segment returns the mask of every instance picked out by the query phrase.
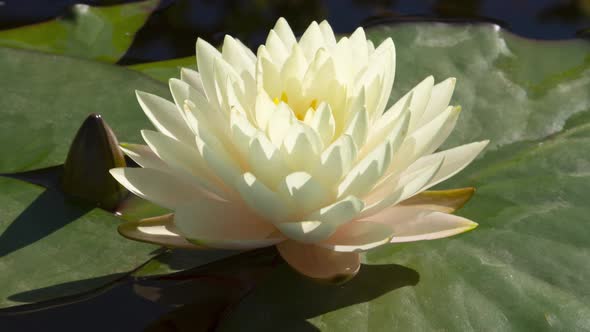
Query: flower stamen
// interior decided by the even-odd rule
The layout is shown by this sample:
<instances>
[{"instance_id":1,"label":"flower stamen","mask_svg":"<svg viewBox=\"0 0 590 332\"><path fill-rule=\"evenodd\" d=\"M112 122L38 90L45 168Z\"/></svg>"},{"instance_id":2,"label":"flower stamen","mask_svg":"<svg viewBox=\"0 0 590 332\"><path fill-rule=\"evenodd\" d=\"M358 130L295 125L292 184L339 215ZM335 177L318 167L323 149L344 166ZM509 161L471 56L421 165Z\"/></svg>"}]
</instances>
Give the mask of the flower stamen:
<instances>
[{"instance_id":1,"label":"flower stamen","mask_svg":"<svg viewBox=\"0 0 590 332\"><path fill-rule=\"evenodd\" d=\"M310 104L310 107L315 111L317 109L317 105L318 103L317 99L313 99Z\"/></svg>"},{"instance_id":2,"label":"flower stamen","mask_svg":"<svg viewBox=\"0 0 590 332\"><path fill-rule=\"evenodd\" d=\"M288 97L286 93L286 92L283 91L280 97L280 99L277 97L275 97L273 101L276 104L274 105L278 105L281 101L285 103L288 103Z\"/></svg>"}]
</instances>

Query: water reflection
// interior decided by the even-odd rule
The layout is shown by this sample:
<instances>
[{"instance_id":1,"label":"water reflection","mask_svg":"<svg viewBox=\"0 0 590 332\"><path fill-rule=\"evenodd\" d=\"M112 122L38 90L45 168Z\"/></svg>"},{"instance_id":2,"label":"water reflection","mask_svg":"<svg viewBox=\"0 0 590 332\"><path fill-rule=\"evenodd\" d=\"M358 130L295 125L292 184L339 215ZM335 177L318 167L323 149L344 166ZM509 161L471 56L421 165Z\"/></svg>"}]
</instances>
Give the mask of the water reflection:
<instances>
[{"instance_id":1,"label":"water reflection","mask_svg":"<svg viewBox=\"0 0 590 332\"><path fill-rule=\"evenodd\" d=\"M590 17L590 0L567 0L553 3L538 13L538 18L542 21L554 21L567 24L569 22L587 22Z\"/></svg>"},{"instance_id":2,"label":"water reflection","mask_svg":"<svg viewBox=\"0 0 590 332\"><path fill-rule=\"evenodd\" d=\"M249 252L175 274L157 277L138 277L119 276L117 281L96 290L65 298L0 310L0 325L8 330L35 331L40 325L46 330L80 330L83 325L83 331L132 331L145 329L149 331L207 331L219 327L222 331L271 330L279 325L283 331L318 331L306 320L352 305L367 302L403 287L417 285L420 276L416 271L396 264L380 265L364 265L354 279L342 285L332 285L318 284L295 273L282 261L274 248L266 248ZM96 280L88 279L21 293L13 296L17 300L40 300L59 293L64 288L77 287ZM118 276L108 276L117 280Z\"/></svg>"}]
</instances>

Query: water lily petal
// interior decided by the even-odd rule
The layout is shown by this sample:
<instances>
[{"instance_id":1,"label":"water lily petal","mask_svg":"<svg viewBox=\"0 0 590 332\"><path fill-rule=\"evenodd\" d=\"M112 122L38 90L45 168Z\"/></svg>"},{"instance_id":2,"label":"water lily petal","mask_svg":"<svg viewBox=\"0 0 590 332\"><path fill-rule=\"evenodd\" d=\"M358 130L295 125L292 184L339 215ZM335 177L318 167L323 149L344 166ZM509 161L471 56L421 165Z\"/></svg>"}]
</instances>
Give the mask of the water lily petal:
<instances>
[{"instance_id":1,"label":"water lily petal","mask_svg":"<svg viewBox=\"0 0 590 332\"><path fill-rule=\"evenodd\" d=\"M231 194L231 188L234 188L235 182L242 172L240 165L226 150L222 143L214 137L212 136L206 141L197 136L195 139L197 144L198 151L208 167L209 170L221 179L226 188L227 193Z\"/></svg>"},{"instance_id":2,"label":"water lily petal","mask_svg":"<svg viewBox=\"0 0 590 332\"><path fill-rule=\"evenodd\" d=\"M302 87L303 93L310 98L306 99L295 100L294 109L304 109L306 110L312 100L327 102L333 110L339 110L345 107L346 99L346 85L340 82L337 78L338 73L333 58L329 57L326 53L320 49L316 54L314 61L309 67L302 81ZM345 113L335 121L342 126ZM316 63L319 66L315 67Z\"/></svg>"},{"instance_id":3,"label":"water lily petal","mask_svg":"<svg viewBox=\"0 0 590 332\"><path fill-rule=\"evenodd\" d=\"M201 186L221 197L225 196L224 192L219 189L219 181L209 169L207 165L201 156L195 145L192 146L172 139L158 132L144 130L141 132L144 139L152 151L174 171L185 174L187 179L194 181Z\"/></svg>"},{"instance_id":4,"label":"water lily petal","mask_svg":"<svg viewBox=\"0 0 590 332\"><path fill-rule=\"evenodd\" d=\"M378 55L383 57L383 65L381 69L383 74L381 89L378 100L374 109L375 115L379 115L382 113L386 106L390 96L394 80L396 67L396 53L395 46L391 38L388 38L382 42L369 59L369 63L373 62L378 63L378 61L372 61L373 58Z\"/></svg>"},{"instance_id":5,"label":"water lily petal","mask_svg":"<svg viewBox=\"0 0 590 332\"><path fill-rule=\"evenodd\" d=\"M157 129L164 134L178 140L189 142L193 141L194 136L190 129L185 122L182 115L174 104L167 100L158 96L144 92L136 91L136 95L139 103L146 115Z\"/></svg>"},{"instance_id":6,"label":"water lily petal","mask_svg":"<svg viewBox=\"0 0 590 332\"><path fill-rule=\"evenodd\" d=\"M277 249L283 258L293 269L309 278L336 282L340 282L348 279L355 275L360 269L360 256L356 253L346 253L338 252L312 245L301 244L294 241L285 241L277 245Z\"/></svg>"},{"instance_id":7,"label":"water lily petal","mask_svg":"<svg viewBox=\"0 0 590 332\"><path fill-rule=\"evenodd\" d=\"M344 198L330 205L323 207L303 218L307 220L319 220L325 223L338 227L346 223L355 218L364 207L363 201L356 197L351 195Z\"/></svg>"},{"instance_id":8,"label":"water lily petal","mask_svg":"<svg viewBox=\"0 0 590 332\"><path fill-rule=\"evenodd\" d=\"M212 103L218 103L220 97L217 92L217 86L214 72L216 59L220 59L222 56L218 50L207 42L202 39L198 38L196 44L197 66L198 66L206 97Z\"/></svg>"},{"instance_id":9,"label":"water lily petal","mask_svg":"<svg viewBox=\"0 0 590 332\"><path fill-rule=\"evenodd\" d=\"M195 244L211 248L228 249L251 249L270 246L281 242L284 238L277 233L273 225L262 220L243 206L235 203L209 200L202 200L177 208L175 212L174 223L181 234Z\"/></svg>"},{"instance_id":10,"label":"water lily petal","mask_svg":"<svg viewBox=\"0 0 590 332\"><path fill-rule=\"evenodd\" d=\"M287 222L276 224L277 228L286 236L294 240L305 243L316 243L326 239L336 232L338 228L355 218L364 206L362 201L352 195L344 199L315 211L295 222Z\"/></svg>"},{"instance_id":11,"label":"water lily petal","mask_svg":"<svg viewBox=\"0 0 590 332\"><path fill-rule=\"evenodd\" d=\"M372 215L389 206L394 205L416 194L425 189L426 184L432 179L441 167L442 163L444 162L444 158L439 156L439 159L418 169L403 172L399 175L392 175L375 187L375 189L363 198L366 205L359 218L361 218Z\"/></svg>"},{"instance_id":12,"label":"water lily petal","mask_svg":"<svg viewBox=\"0 0 590 332\"><path fill-rule=\"evenodd\" d=\"M300 39L299 44L303 53L310 62L314 57L318 49L326 47L322 31L319 26L317 22L313 21L308 27L303 34Z\"/></svg>"},{"instance_id":13,"label":"water lily petal","mask_svg":"<svg viewBox=\"0 0 590 332\"><path fill-rule=\"evenodd\" d=\"M195 95L199 95L201 94L198 90L194 88L188 83L182 80L175 78L171 78L168 82L170 91L177 108L180 112L184 109L184 105L186 100L190 100L192 99L188 96L192 94ZM208 105L208 100L203 96L206 105ZM179 113L182 114L182 112Z\"/></svg>"},{"instance_id":14,"label":"water lily petal","mask_svg":"<svg viewBox=\"0 0 590 332\"><path fill-rule=\"evenodd\" d=\"M250 139L258 134L263 135L260 131L255 128L247 118L245 114L234 109L230 113L230 120L231 140L236 149L240 156L240 159L247 159L249 154L250 146Z\"/></svg>"},{"instance_id":15,"label":"water lily petal","mask_svg":"<svg viewBox=\"0 0 590 332\"><path fill-rule=\"evenodd\" d=\"M266 40L265 44L264 44L274 64L278 66L282 66L289 55L289 51L286 46L280 38L278 34L273 30L271 30Z\"/></svg>"},{"instance_id":16,"label":"water lily petal","mask_svg":"<svg viewBox=\"0 0 590 332\"><path fill-rule=\"evenodd\" d=\"M371 40L367 40L367 48L369 55L371 54L375 51L375 47L373 42Z\"/></svg>"},{"instance_id":17,"label":"water lily petal","mask_svg":"<svg viewBox=\"0 0 590 332\"><path fill-rule=\"evenodd\" d=\"M459 106L456 107L450 106L433 120L414 132L415 133L421 132L415 135L418 149L422 154L430 154L440 147L449 136L455 126L462 108ZM434 128L438 129L436 135L423 135Z\"/></svg>"},{"instance_id":18,"label":"water lily petal","mask_svg":"<svg viewBox=\"0 0 590 332\"><path fill-rule=\"evenodd\" d=\"M356 157L356 147L352 138L347 135L342 135L323 152L320 158L320 162L311 172L317 179L329 187L341 180L350 170Z\"/></svg>"},{"instance_id":19,"label":"water lily petal","mask_svg":"<svg viewBox=\"0 0 590 332\"><path fill-rule=\"evenodd\" d=\"M412 111L410 127L409 131L412 132L417 129L417 126L424 113L429 102L431 97L432 89L434 85L434 79L432 76L428 76L411 90L412 96L412 102L410 106L411 111Z\"/></svg>"},{"instance_id":20,"label":"water lily petal","mask_svg":"<svg viewBox=\"0 0 590 332\"><path fill-rule=\"evenodd\" d=\"M256 82L257 94L265 93L272 97L270 102L274 98L279 97L283 90L283 86L280 73L281 67L273 63L271 56L263 44L258 49L257 57L258 59L256 66Z\"/></svg>"},{"instance_id":21,"label":"water lily petal","mask_svg":"<svg viewBox=\"0 0 590 332\"><path fill-rule=\"evenodd\" d=\"M280 77L283 84L289 84L293 82L300 84L306 71L308 66L308 62L305 57L304 53L302 49L299 45L295 44L293 48L291 53L286 60L280 72ZM310 62L311 60L314 58L310 58Z\"/></svg>"},{"instance_id":22,"label":"water lily petal","mask_svg":"<svg viewBox=\"0 0 590 332\"><path fill-rule=\"evenodd\" d=\"M259 129L265 131L267 127L269 119L274 112L276 106L272 100L266 92L262 90L257 94L255 102L254 111L254 117L255 123Z\"/></svg>"},{"instance_id":23,"label":"water lily petal","mask_svg":"<svg viewBox=\"0 0 590 332\"><path fill-rule=\"evenodd\" d=\"M182 178L160 170L145 168L114 168L109 171L115 179L135 195L148 200L163 207L174 210L175 208L184 204L188 204L202 198L208 196L203 190L192 183L186 181Z\"/></svg>"},{"instance_id":24,"label":"water lily petal","mask_svg":"<svg viewBox=\"0 0 590 332\"><path fill-rule=\"evenodd\" d=\"M397 169L403 169L407 167L423 155L429 154L436 150L446 139L454 127L457 121L460 112L460 108L449 107L440 114L432 121L411 133L408 136L391 164L390 170Z\"/></svg>"},{"instance_id":25,"label":"water lily petal","mask_svg":"<svg viewBox=\"0 0 590 332\"><path fill-rule=\"evenodd\" d=\"M241 43L237 40L228 35L225 35L221 53L224 60L236 70L238 74L242 74L244 72L248 73L249 75L253 77L255 72L255 68L256 60L255 56L250 49L246 47Z\"/></svg>"},{"instance_id":26,"label":"water lily petal","mask_svg":"<svg viewBox=\"0 0 590 332\"><path fill-rule=\"evenodd\" d=\"M327 50L320 48L316 53L309 65L302 81L303 89L308 95L314 92L314 88L317 88L317 83L316 80L324 80L329 78L319 74L321 70L326 70L329 68L325 68L327 61L333 61L330 56ZM316 86L312 86L315 84Z\"/></svg>"},{"instance_id":27,"label":"water lily petal","mask_svg":"<svg viewBox=\"0 0 590 332\"><path fill-rule=\"evenodd\" d=\"M205 95L203 84L201 77L198 71L183 67L180 72L182 81L187 83L188 84L194 89Z\"/></svg>"},{"instance_id":28,"label":"water lily petal","mask_svg":"<svg viewBox=\"0 0 590 332\"><path fill-rule=\"evenodd\" d=\"M351 56L354 60L352 63L353 67L350 69L351 77L355 77L362 68L368 64L369 52L367 45L367 41L365 33L363 28L359 27L349 36Z\"/></svg>"},{"instance_id":29,"label":"water lily petal","mask_svg":"<svg viewBox=\"0 0 590 332\"><path fill-rule=\"evenodd\" d=\"M140 166L144 168L152 168L166 171L170 172L170 167L163 161L146 145L122 143L120 145L121 150L129 157Z\"/></svg>"},{"instance_id":30,"label":"water lily petal","mask_svg":"<svg viewBox=\"0 0 590 332\"><path fill-rule=\"evenodd\" d=\"M244 97L243 90L244 87L242 79L238 77L228 73L228 69L224 69L223 61L220 60L215 62L216 66L215 71L215 79L217 84L220 97L219 101L220 103L220 113L225 114L229 113L232 109L236 109L244 113L245 113L245 109L242 104L242 98ZM247 72L245 75L248 76Z\"/></svg>"},{"instance_id":31,"label":"water lily petal","mask_svg":"<svg viewBox=\"0 0 590 332\"><path fill-rule=\"evenodd\" d=\"M275 192L270 189L263 183L252 173L244 173L242 175L237 183L236 187L245 203L258 215L268 221L276 225L277 224L286 221L290 212L289 207Z\"/></svg>"},{"instance_id":32,"label":"water lily petal","mask_svg":"<svg viewBox=\"0 0 590 332\"><path fill-rule=\"evenodd\" d=\"M318 107L315 112L312 113L312 117L310 121L310 127L314 129L321 139L324 146L330 145L334 136L336 128L336 124L332 110L328 103L322 102Z\"/></svg>"},{"instance_id":33,"label":"water lily petal","mask_svg":"<svg viewBox=\"0 0 590 332\"><path fill-rule=\"evenodd\" d=\"M381 92L383 85L383 78L381 73L375 73L370 79L366 79L366 84L362 88L365 92L365 108L368 112L369 118L371 123L373 123L376 116L383 111L377 109L379 101L381 98Z\"/></svg>"},{"instance_id":34,"label":"water lily petal","mask_svg":"<svg viewBox=\"0 0 590 332\"><path fill-rule=\"evenodd\" d=\"M268 136L271 141L276 147L280 147L282 143L284 137L287 135L288 131L292 124L296 122L296 119L292 111L286 103L280 102L275 108L274 113L273 111L268 120L266 131Z\"/></svg>"},{"instance_id":35,"label":"water lily petal","mask_svg":"<svg viewBox=\"0 0 590 332\"><path fill-rule=\"evenodd\" d=\"M360 196L364 195L370 191L379 180L380 180L387 169L391 161L393 149L391 141L386 141L380 145L366 157L350 170L338 186L337 191L338 198L350 194Z\"/></svg>"},{"instance_id":36,"label":"water lily petal","mask_svg":"<svg viewBox=\"0 0 590 332\"><path fill-rule=\"evenodd\" d=\"M350 82L352 86L354 81L353 79L358 72L357 68L360 66L365 67L366 63L356 62L360 59L355 59L353 56L353 51L352 46L350 40L346 37L342 37L337 43L331 53L331 55L334 61L336 72L337 77L340 82Z\"/></svg>"},{"instance_id":37,"label":"water lily petal","mask_svg":"<svg viewBox=\"0 0 590 332\"><path fill-rule=\"evenodd\" d=\"M190 242L180 235L173 221L173 214L168 214L166 215L144 219L140 221L126 222L118 226L118 232L125 237L133 240L155 244L170 248L193 249L204 249L204 247L198 246Z\"/></svg>"},{"instance_id":38,"label":"water lily petal","mask_svg":"<svg viewBox=\"0 0 590 332\"><path fill-rule=\"evenodd\" d=\"M362 148L358 155L358 159L361 160L365 158L370 153L374 151L385 142L390 142L392 156L397 154L407 135L410 121L410 113L408 108L400 115L400 118L390 122L388 126L383 128L382 132L369 136L367 143Z\"/></svg>"},{"instance_id":39,"label":"water lily petal","mask_svg":"<svg viewBox=\"0 0 590 332\"><path fill-rule=\"evenodd\" d=\"M334 198L332 193L324 187L308 173L304 172L295 172L286 176L277 189L277 194L282 197L284 201L288 202L299 215L305 214L319 207L327 204L333 200Z\"/></svg>"},{"instance_id":40,"label":"water lily petal","mask_svg":"<svg viewBox=\"0 0 590 332\"><path fill-rule=\"evenodd\" d=\"M205 95L193 88L188 83L177 79L173 78L169 80L170 91L179 110L188 126L193 132L193 134L198 134L198 130L195 126L191 126L189 120L186 116L187 105L191 106L187 110L196 113L192 116L196 116L201 113L214 114L219 112L211 106ZM211 119L212 122L218 127L221 120L217 119ZM217 118L220 116L214 116Z\"/></svg>"},{"instance_id":41,"label":"water lily petal","mask_svg":"<svg viewBox=\"0 0 590 332\"><path fill-rule=\"evenodd\" d=\"M370 221L387 224L391 226L394 231L391 243L409 242L423 240L432 240L451 236L465 232L474 229L478 224L463 217L431 210L427 210L411 207L390 207L366 219Z\"/></svg>"},{"instance_id":42,"label":"water lily petal","mask_svg":"<svg viewBox=\"0 0 590 332\"><path fill-rule=\"evenodd\" d=\"M390 110L391 113L377 120L377 122L370 130L365 144L359 153L361 158L374 149L378 144L382 143L385 139L393 134L398 135L404 140L409 130L409 123L411 115L410 107L411 95L410 96L399 110ZM396 116L392 116L395 112Z\"/></svg>"},{"instance_id":43,"label":"water lily petal","mask_svg":"<svg viewBox=\"0 0 590 332\"><path fill-rule=\"evenodd\" d=\"M218 96L217 102L218 100L219 109L224 113L228 113L232 107L237 107L243 109L240 97L244 96L245 87L244 82L238 72L222 58L216 58L214 61L214 75L215 85ZM253 81L253 79L246 71L245 76L249 81Z\"/></svg>"},{"instance_id":44,"label":"water lily petal","mask_svg":"<svg viewBox=\"0 0 590 332\"><path fill-rule=\"evenodd\" d=\"M348 126L352 119L356 114L362 110L366 110L365 93L365 89L361 89L358 93L348 96L346 102L346 106L343 112L337 112L334 114L337 126L336 135L338 135L345 130ZM362 148L362 145L357 148Z\"/></svg>"},{"instance_id":45,"label":"water lily petal","mask_svg":"<svg viewBox=\"0 0 590 332\"><path fill-rule=\"evenodd\" d=\"M442 165L433 178L425 185L424 190L429 188L451 177L461 171L475 159L487 145L490 141L486 140L484 141L476 142L463 145L426 156L419 159L409 167L410 171L420 168L431 163L438 158L444 157Z\"/></svg>"},{"instance_id":46,"label":"water lily petal","mask_svg":"<svg viewBox=\"0 0 590 332\"><path fill-rule=\"evenodd\" d=\"M251 171L264 183L269 187L274 189L290 170L285 163L280 152L268 139L265 135L259 133L250 140L248 160Z\"/></svg>"},{"instance_id":47,"label":"water lily petal","mask_svg":"<svg viewBox=\"0 0 590 332\"><path fill-rule=\"evenodd\" d=\"M462 207L467 201L469 201L475 192L475 188L471 187L463 188L432 191L425 191L399 203L398 206L405 206L431 210L447 213L451 213Z\"/></svg>"},{"instance_id":48,"label":"water lily petal","mask_svg":"<svg viewBox=\"0 0 590 332\"><path fill-rule=\"evenodd\" d=\"M319 24L320 32L321 30L322 34L326 47L330 48L335 46L336 42L336 39L333 31L329 23L325 20Z\"/></svg>"},{"instance_id":49,"label":"water lily petal","mask_svg":"<svg viewBox=\"0 0 590 332\"><path fill-rule=\"evenodd\" d=\"M320 153L323 149L323 144L317 132L312 129L308 126L302 123L295 121L291 127L287 131L282 141L281 150L286 163L294 170L304 170L309 171L318 162Z\"/></svg>"},{"instance_id":50,"label":"water lily petal","mask_svg":"<svg viewBox=\"0 0 590 332\"><path fill-rule=\"evenodd\" d=\"M362 147L365 143L369 130L369 115L366 109L363 107L356 112L351 118L344 131L344 134L351 136L357 147Z\"/></svg>"},{"instance_id":51,"label":"water lily petal","mask_svg":"<svg viewBox=\"0 0 590 332\"><path fill-rule=\"evenodd\" d=\"M387 224L368 221L361 221L357 222L351 222L342 226L331 236L327 239L316 244L318 246L340 252L361 252L366 251L386 243L390 242L394 230L391 226Z\"/></svg>"},{"instance_id":52,"label":"water lily petal","mask_svg":"<svg viewBox=\"0 0 590 332\"><path fill-rule=\"evenodd\" d=\"M275 225L280 231L284 235L288 238L303 243L316 243L330 236L336 229L320 221L314 220L303 220L305 221L287 222L279 223Z\"/></svg>"},{"instance_id":53,"label":"water lily petal","mask_svg":"<svg viewBox=\"0 0 590 332\"><path fill-rule=\"evenodd\" d=\"M418 120L417 127L420 127L427 123L431 121L439 114L446 109L450 102L456 83L456 78L449 78L437 84L432 88L431 95L430 99L426 108L420 119Z\"/></svg>"},{"instance_id":54,"label":"water lily petal","mask_svg":"<svg viewBox=\"0 0 590 332\"><path fill-rule=\"evenodd\" d=\"M273 29L279 37L285 46L288 51L290 51L293 45L297 43L296 39L288 23L285 19L281 17L277 21Z\"/></svg>"}]
</instances>

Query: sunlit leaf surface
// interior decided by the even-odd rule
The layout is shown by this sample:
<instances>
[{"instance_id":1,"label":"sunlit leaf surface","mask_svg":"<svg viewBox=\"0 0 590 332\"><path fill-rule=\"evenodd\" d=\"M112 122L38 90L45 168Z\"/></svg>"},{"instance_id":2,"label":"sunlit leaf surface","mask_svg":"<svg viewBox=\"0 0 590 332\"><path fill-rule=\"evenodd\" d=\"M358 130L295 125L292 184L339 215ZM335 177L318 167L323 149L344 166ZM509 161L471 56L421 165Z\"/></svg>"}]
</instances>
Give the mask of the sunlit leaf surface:
<instances>
[{"instance_id":1,"label":"sunlit leaf surface","mask_svg":"<svg viewBox=\"0 0 590 332\"><path fill-rule=\"evenodd\" d=\"M122 57L130 46L136 33L144 24L158 4L159 0L147 0L134 3L103 7L93 7L83 4L73 5L68 15L49 21L32 25L0 31L0 46L34 50L50 53L74 56L110 62L115 62Z\"/></svg>"}]
</instances>

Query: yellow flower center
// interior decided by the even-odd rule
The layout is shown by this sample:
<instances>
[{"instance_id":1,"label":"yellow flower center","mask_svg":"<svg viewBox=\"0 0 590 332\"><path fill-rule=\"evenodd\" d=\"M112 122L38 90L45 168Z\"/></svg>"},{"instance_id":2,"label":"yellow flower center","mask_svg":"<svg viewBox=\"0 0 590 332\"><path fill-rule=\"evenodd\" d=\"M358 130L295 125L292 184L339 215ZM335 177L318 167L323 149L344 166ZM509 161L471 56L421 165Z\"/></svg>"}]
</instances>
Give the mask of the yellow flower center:
<instances>
[{"instance_id":1,"label":"yellow flower center","mask_svg":"<svg viewBox=\"0 0 590 332\"><path fill-rule=\"evenodd\" d=\"M281 101L287 104L288 104L288 97L286 93L286 92L283 91L280 97L280 99L277 97L275 97L273 101L274 101L275 105L278 105Z\"/></svg>"},{"instance_id":2,"label":"yellow flower center","mask_svg":"<svg viewBox=\"0 0 590 332\"><path fill-rule=\"evenodd\" d=\"M315 111L317 108L317 99L313 99L310 104L310 107Z\"/></svg>"},{"instance_id":3,"label":"yellow flower center","mask_svg":"<svg viewBox=\"0 0 590 332\"><path fill-rule=\"evenodd\" d=\"M310 108L314 111L316 110L318 105L318 101L317 99L313 99L310 103L308 107L308 108L304 109L302 113L297 110L293 110L295 114L295 115L299 120L303 120L308 110ZM274 104L277 105L281 102L288 104L289 99L287 93L283 91L281 94L280 98L276 96L273 100Z\"/></svg>"}]
</instances>

